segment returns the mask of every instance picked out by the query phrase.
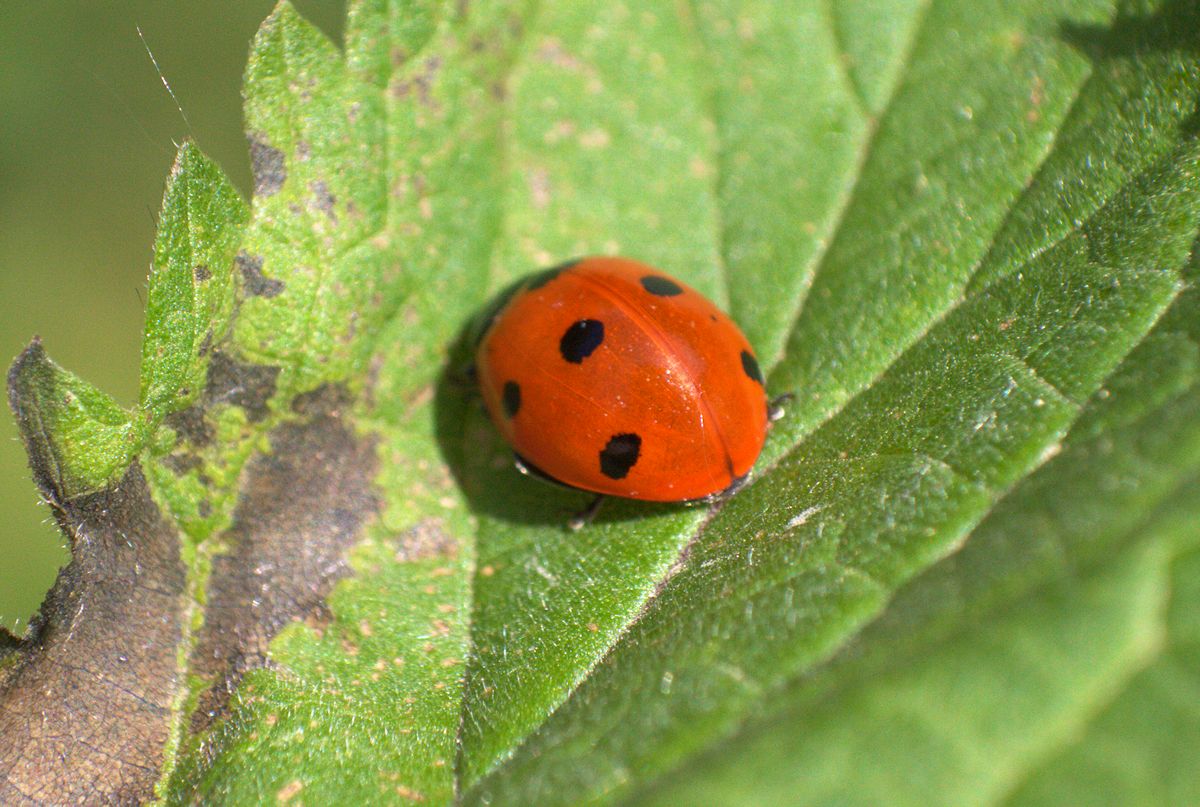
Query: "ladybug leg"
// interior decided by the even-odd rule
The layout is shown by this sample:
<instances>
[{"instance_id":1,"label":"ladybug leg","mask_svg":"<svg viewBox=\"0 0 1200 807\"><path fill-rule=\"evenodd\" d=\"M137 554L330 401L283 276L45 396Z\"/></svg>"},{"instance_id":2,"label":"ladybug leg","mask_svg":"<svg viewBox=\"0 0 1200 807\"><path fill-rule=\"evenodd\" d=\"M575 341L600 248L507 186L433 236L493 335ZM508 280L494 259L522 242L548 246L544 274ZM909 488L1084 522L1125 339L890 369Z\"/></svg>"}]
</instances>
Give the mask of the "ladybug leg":
<instances>
[{"instance_id":1,"label":"ladybug leg","mask_svg":"<svg viewBox=\"0 0 1200 807\"><path fill-rule=\"evenodd\" d=\"M548 474L536 466L520 455L515 452L513 454L514 465L520 474L538 479L556 486L571 489L577 489L572 486L559 480Z\"/></svg>"},{"instance_id":2,"label":"ladybug leg","mask_svg":"<svg viewBox=\"0 0 1200 807\"><path fill-rule=\"evenodd\" d=\"M572 532L576 532L580 530L585 526L591 523L607 496L603 494L597 494L589 505L575 514L568 520L567 525Z\"/></svg>"},{"instance_id":3,"label":"ladybug leg","mask_svg":"<svg viewBox=\"0 0 1200 807\"><path fill-rule=\"evenodd\" d=\"M533 477L557 486L573 490L577 489L549 475L514 451L513 458L515 467L523 475ZM568 520L567 525L572 532L578 531L591 522L600 508L603 501L607 497L603 494L597 494L587 507L571 516Z\"/></svg>"},{"instance_id":4,"label":"ladybug leg","mask_svg":"<svg viewBox=\"0 0 1200 807\"><path fill-rule=\"evenodd\" d=\"M795 392L785 392L769 400L767 405L768 411L768 420L771 424L781 419L786 413L783 405L795 399Z\"/></svg>"}]
</instances>

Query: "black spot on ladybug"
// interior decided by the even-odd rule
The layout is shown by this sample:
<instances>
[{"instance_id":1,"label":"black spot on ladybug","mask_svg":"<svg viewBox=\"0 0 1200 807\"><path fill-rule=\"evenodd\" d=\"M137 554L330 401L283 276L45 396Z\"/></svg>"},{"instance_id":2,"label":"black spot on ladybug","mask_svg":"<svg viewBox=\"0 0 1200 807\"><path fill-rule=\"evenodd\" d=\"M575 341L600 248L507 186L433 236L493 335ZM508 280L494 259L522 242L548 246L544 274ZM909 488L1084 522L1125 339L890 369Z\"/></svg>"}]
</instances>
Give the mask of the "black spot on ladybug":
<instances>
[{"instance_id":1,"label":"black spot on ladybug","mask_svg":"<svg viewBox=\"0 0 1200 807\"><path fill-rule=\"evenodd\" d=\"M552 281L565 271L580 263L582 259L576 259L564 262L535 274L525 285L525 290L532 291L540 288Z\"/></svg>"},{"instance_id":2,"label":"black spot on ladybug","mask_svg":"<svg viewBox=\"0 0 1200 807\"><path fill-rule=\"evenodd\" d=\"M505 382L502 395L502 403L504 411L507 417L512 418L518 413L521 405L521 388L516 382L511 380Z\"/></svg>"},{"instance_id":3,"label":"black spot on ladybug","mask_svg":"<svg viewBox=\"0 0 1200 807\"><path fill-rule=\"evenodd\" d=\"M604 340L604 328L603 323L597 320L584 319L575 322L566 331L560 341L560 352L565 360L572 363L580 364L597 349Z\"/></svg>"},{"instance_id":4,"label":"black spot on ladybug","mask_svg":"<svg viewBox=\"0 0 1200 807\"><path fill-rule=\"evenodd\" d=\"M749 351L743 350L741 353L741 360L743 368L748 377L761 385L765 385L765 383L761 370L755 357Z\"/></svg>"},{"instance_id":5,"label":"black spot on ladybug","mask_svg":"<svg viewBox=\"0 0 1200 807\"><path fill-rule=\"evenodd\" d=\"M649 275L640 279L641 284L646 291L654 295L666 297L678 295L683 293L683 289L678 284L667 278L661 276Z\"/></svg>"},{"instance_id":6,"label":"black spot on ladybug","mask_svg":"<svg viewBox=\"0 0 1200 807\"><path fill-rule=\"evenodd\" d=\"M613 436L599 455L601 472L606 476L612 479L617 480L625 478L630 470L637 462L640 452L641 439L639 435L631 433L621 433Z\"/></svg>"}]
</instances>

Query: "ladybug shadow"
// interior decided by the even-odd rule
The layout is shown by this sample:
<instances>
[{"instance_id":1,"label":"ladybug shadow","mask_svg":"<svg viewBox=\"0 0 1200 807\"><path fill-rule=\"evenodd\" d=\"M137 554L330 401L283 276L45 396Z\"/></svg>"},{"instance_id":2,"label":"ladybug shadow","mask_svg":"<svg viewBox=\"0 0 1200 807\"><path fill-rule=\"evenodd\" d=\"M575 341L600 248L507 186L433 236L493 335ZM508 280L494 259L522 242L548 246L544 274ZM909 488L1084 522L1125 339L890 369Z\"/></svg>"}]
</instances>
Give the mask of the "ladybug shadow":
<instances>
[{"instance_id":1,"label":"ladybug shadow","mask_svg":"<svg viewBox=\"0 0 1200 807\"><path fill-rule=\"evenodd\" d=\"M592 503L596 495L534 476L522 474L517 467L514 454L487 415L474 373L474 354L486 325L524 282L522 278L480 310L456 336L448 352L449 357L434 386L435 433L440 452L475 514L513 524L561 527L565 531L571 531L567 523ZM687 505L653 503L609 498L583 529L638 520L648 516L675 511Z\"/></svg>"}]
</instances>

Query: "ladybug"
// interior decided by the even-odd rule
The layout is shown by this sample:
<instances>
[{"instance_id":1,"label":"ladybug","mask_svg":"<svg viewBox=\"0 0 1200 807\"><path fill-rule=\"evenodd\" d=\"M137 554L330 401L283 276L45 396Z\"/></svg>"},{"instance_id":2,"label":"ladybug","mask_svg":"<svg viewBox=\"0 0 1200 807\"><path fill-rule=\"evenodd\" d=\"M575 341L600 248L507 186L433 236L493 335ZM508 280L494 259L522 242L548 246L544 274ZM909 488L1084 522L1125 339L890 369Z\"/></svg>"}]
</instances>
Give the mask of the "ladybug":
<instances>
[{"instance_id":1,"label":"ladybug","mask_svg":"<svg viewBox=\"0 0 1200 807\"><path fill-rule=\"evenodd\" d=\"M664 502L712 499L741 485L760 454L772 415L762 373L749 343L735 323L699 292L647 265L621 257L587 257L549 269L526 280L489 320L476 348L475 368L488 414L516 453L519 468L565 485L605 495Z\"/></svg>"}]
</instances>

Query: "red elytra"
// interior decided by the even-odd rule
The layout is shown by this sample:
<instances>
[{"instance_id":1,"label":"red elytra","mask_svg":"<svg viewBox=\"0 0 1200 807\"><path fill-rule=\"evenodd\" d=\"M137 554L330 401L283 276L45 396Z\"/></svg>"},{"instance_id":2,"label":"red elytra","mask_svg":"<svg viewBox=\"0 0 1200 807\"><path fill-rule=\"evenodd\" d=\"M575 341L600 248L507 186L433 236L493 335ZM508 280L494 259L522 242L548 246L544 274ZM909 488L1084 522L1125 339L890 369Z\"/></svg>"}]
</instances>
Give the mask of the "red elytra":
<instances>
[{"instance_id":1,"label":"red elytra","mask_svg":"<svg viewBox=\"0 0 1200 807\"><path fill-rule=\"evenodd\" d=\"M493 421L520 458L537 471L567 485L602 494L654 501L681 501L705 498L738 484L751 469L764 445L769 417L763 378L749 343L736 324L699 292L649 266L621 257L589 257L532 276L490 321L477 349L476 366L485 404Z\"/></svg>"}]
</instances>

